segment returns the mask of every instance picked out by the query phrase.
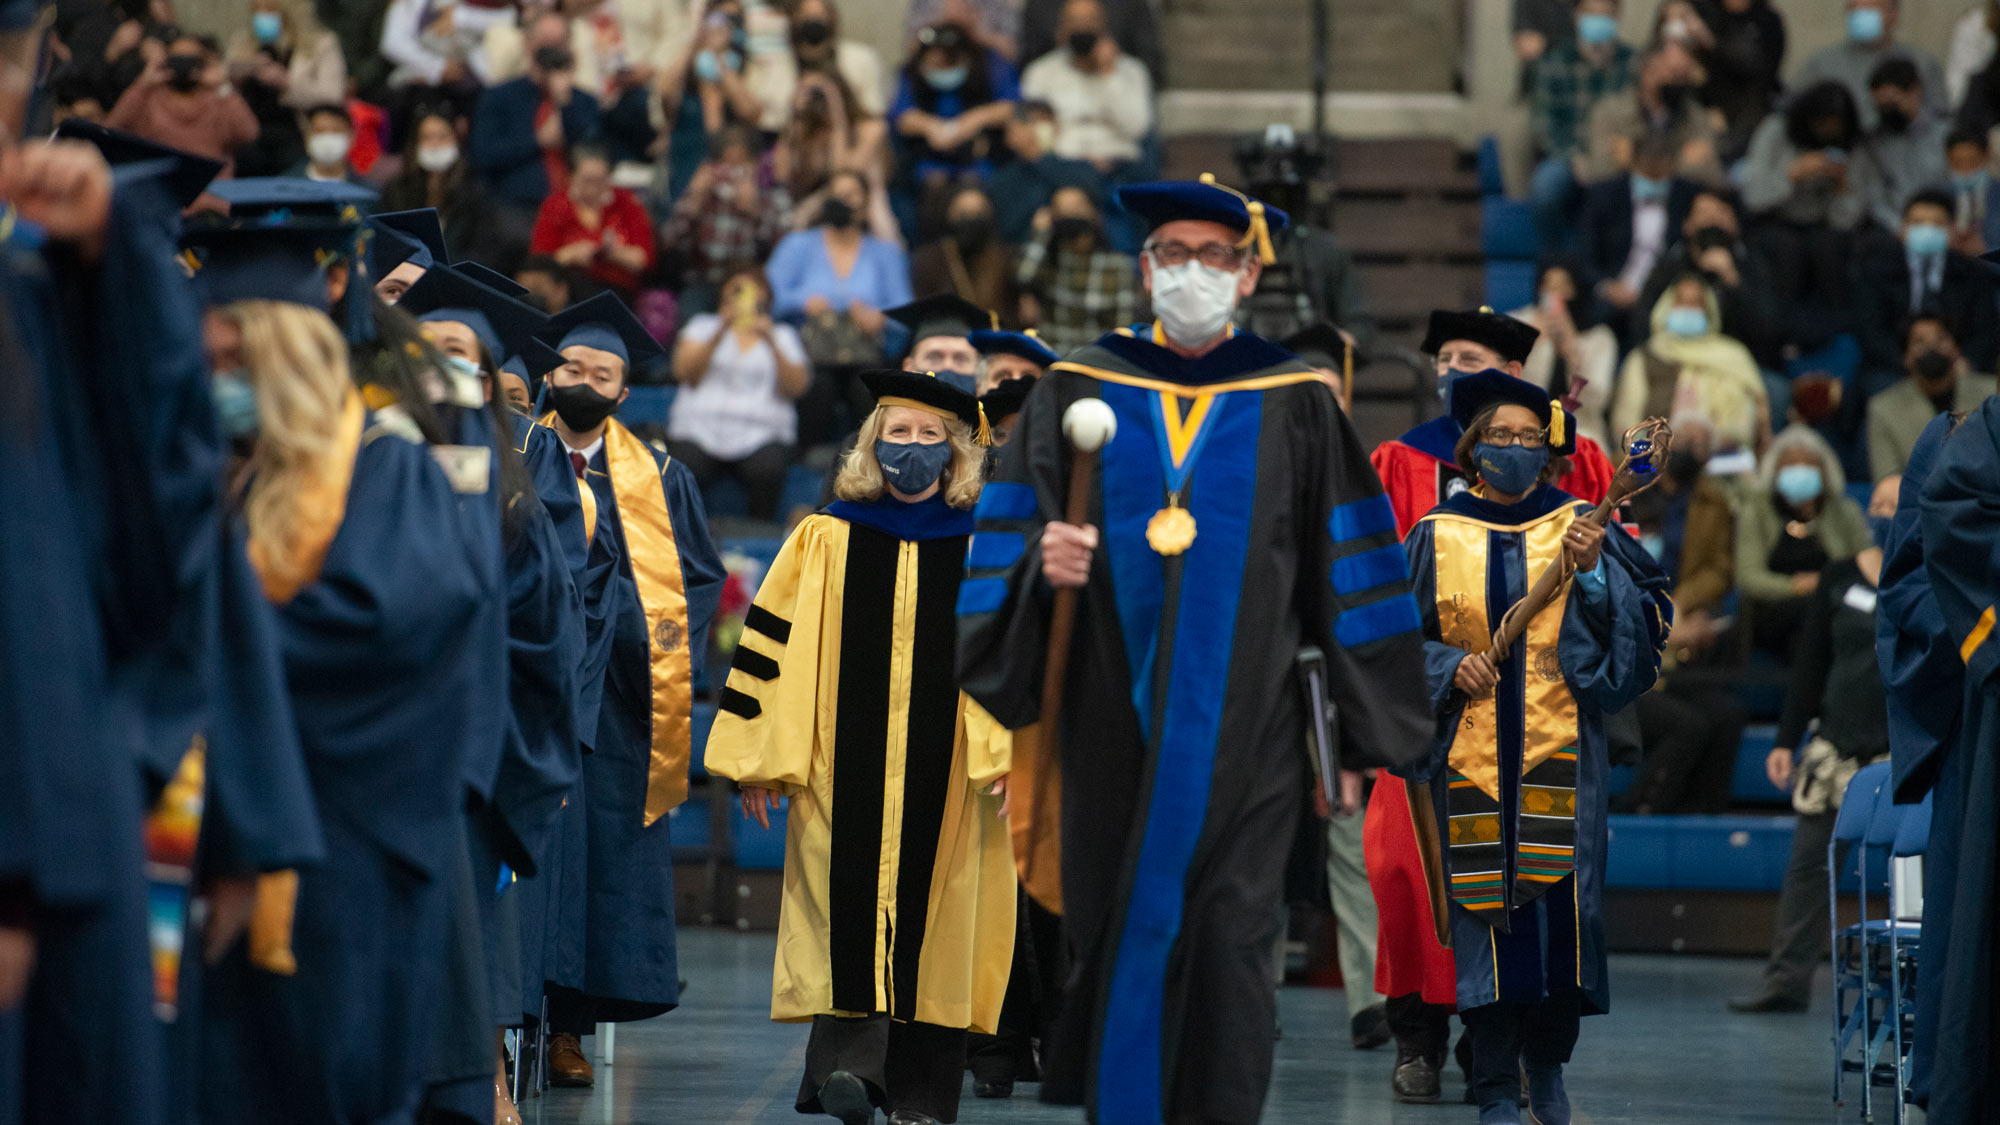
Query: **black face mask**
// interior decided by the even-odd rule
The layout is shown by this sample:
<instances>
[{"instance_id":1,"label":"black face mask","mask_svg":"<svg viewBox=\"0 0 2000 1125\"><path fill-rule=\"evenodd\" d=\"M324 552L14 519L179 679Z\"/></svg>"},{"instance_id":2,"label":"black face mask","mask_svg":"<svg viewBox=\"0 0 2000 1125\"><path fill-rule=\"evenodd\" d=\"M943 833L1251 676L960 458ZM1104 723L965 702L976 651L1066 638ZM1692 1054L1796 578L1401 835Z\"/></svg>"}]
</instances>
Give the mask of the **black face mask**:
<instances>
[{"instance_id":1,"label":"black face mask","mask_svg":"<svg viewBox=\"0 0 2000 1125\"><path fill-rule=\"evenodd\" d=\"M994 232L994 223L991 218L980 216L952 220L949 225L949 235L962 252L975 253L987 246Z\"/></svg>"},{"instance_id":2,"label":"black face mask","mask_svg":"<svg viewBox=\"0 0 2000 1125\"><path fill-rule=\"evenodd\" d=\"M200 76L205 64L203 59L196 56L179 55L168 57L166 63L169 73L169 84L175 89L183 92L192 91L200 85Z\"/></svg>"},{"instance_id":3,"label":"black face mask","mask_svg":"<svg viewBox=\"0 0 2000 1125\"><path fill-rule=\"evenodd\" d=\"M573 56L567 48L559 46L544 46L536 49L533 56L535 64L542 71L565 71L571 69L574 64Z\"/></svg>"},{"instance_id":4,"label":"black face mask","mask_svg":"<svg viewBox=\"0 0 2000 1125\"><path fill-rule=\"evenodd\" d=\"M1911 116L1899 106L1878 105L1878 119L1883 129L1893 133L1902 133L1907 131L1911 123Z\"/></svg>"},{"instance_id":5,"label":"black face mask","mask_svg":"<svg viewBox=\"0 0 2000 1125\"><path fill-rule=\"evenodd\" d=\"M1683 449L1675 449L1669 453L1666 469L1667 475L1680 487L1684 489L1695 483L1704 466L1704 460L1692 451Z\"/></svg>"},{"instance_id":6,"label":"black face mask","mask_svg":"<svg viewBox=\"0 0 2000 1125\"><path fill-rule=\"evenodd\" d=\"M1092 54L1099 40L1099 33L1092 31L1079 31L1069 34L1067 41L1070 50L1077 58L1086 58Z\"/></svg>"},{"instance_id":7,"label":"black face mask","mask_svg":"<svg viewBox=\"0 0 2000 1125\"><path fill-rule=\"evenodd\" d=\"M1717 248L1733 250L1736 243L1736 236L1726 229L1718 226L1710 226L1697 229L1690 238L1691 245L1699 252Z\"/></svg>"},{"instance_id":8,"label":"black face mask","mask_svg":"<svg viewBox=\"0 0 2000 1125\"><path fill-rule=\"evenodd\" d=\"M798 42L803 45L814 47L822 45L832 38L832 29L830 24L822 20L806 20L796 26L795 35Z\"/></svg>"},{"instance_id":9,"label":"black face mask","mask_svg":"<svg viewBox=\"0 0 2000 1125\"><path fill-rule=\"evenodd\" d=\"M823 202L820 211L820 220L823 225L838 229L845 229L854 226L858 217L854 208L846 201L836 198L829 198Z\"/></svg>"},{"instance_id":10,"label":"black face mask","mask_svg":"<svg viewBox=\"0 0 2000 1125\"><path fill-rule=\"evenodd\" d=\"M1919 355L1911 364L1911 371L1922 382L1935 386L1941 385L1950 380L1953 374L1954 362L1953 358L1947 354L1934 350L1927 350Z\"/></svg>"},{"instance_id":11,"label":"black face mask","mask_svg":"<svg viewBox=\"0 0 2000 1125\"><path fill-rule=\"evenodd\" d=\"M1678 107L1695 93L1696 87L1689 83L1669 83L1660 87L1659 93L1664 104L1670 109Z\"/></svg>"},{"instance_id":12,"label":"black face mask","mask_svg":"<svg viewBox=\"0 0 2000 1125\"><path fill-rule=\"evenodd\" d=\"M1052 236L1058 244L1065 245L1084 237L1094 235L1097 229L1094 220L1082 217L1062 217L1054 220L1052 227Z\"/></svg>"},{"instance_id":13,"label":"black face mask","mask_svg":"<svg viewBox=\"0 0 2000 1125\"><path fill-rule=\"evenodd\" d=\"M566 426L574 433L586 433L597 428L617 411L618 400L603 395L585 384L562 386L551 384L547 392L548 403Z\"/></svg>"}]
</instances>

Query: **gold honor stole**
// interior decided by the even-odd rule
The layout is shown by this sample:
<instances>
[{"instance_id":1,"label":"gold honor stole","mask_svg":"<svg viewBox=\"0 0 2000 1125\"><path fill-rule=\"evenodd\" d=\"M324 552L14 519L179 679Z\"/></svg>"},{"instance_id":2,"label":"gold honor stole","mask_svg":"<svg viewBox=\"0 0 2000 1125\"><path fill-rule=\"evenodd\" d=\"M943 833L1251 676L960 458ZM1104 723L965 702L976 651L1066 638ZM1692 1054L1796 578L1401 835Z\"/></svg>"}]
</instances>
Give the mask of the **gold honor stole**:
<instances>
[{"instance_id":1,"label":"gold honor stole","mask_svg":"<svg viewBox=\"0 0 2000 1125\"><path fill-rule=\"evenodd\" d=\"M607 423L603 441L607 471L616 501L631 569L647 625L652 700L650 754L643 825L649 827L688 797L691 746L691 661L684 580L663 484L663 468L642 441L614 419Z\"/></svg>"},{"instance_id":2,"label":"gold honor stole","mask_svg":"<svg viewBox=\"0 0 2000 1125\"><path fill-rule=\"evenodd\" d=\"M1448 757L1449 879L1451 900L1492 924L1512 906L1524 905L1571 873L1574 863L1578 717L1576 703L1564 680L1557 648L1570 587L1566 583L1530 624L1523 639L1525 658L1502 664L1501 690L1523 683L1522 770L1512 892L1507 887L1508 859L1502 821L1500 747L1496 698L1468 701ZM1573 506L1567 506L1517 527L1501 527L1440 512L1426 517L1434 532L1436 607L1442 640L1472 653L1487 651L1492 633L1487 601L1490 532L1518 533L1524 543L1528 581L1560 560L1563 537L1575 517Z\"/></svg>"}]
</instances>

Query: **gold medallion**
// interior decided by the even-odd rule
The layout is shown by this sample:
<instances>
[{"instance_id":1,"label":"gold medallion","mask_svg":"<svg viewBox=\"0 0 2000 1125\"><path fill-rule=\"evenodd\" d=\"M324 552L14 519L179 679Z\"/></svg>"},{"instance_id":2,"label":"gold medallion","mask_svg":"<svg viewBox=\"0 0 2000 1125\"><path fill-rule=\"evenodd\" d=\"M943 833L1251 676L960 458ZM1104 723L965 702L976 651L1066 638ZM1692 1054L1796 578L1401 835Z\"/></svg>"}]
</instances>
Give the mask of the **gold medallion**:
<instances>
[{"instance_id":1,"label":"gold medallion","mask_svg":"<svg viewBox=\"0 0 2000 1125\"><path fill-rule=\"evenodd\" d=\"M1169 557L1181 555L1192 545L1197 535L1196 523L1190 512L1177 506L1170 506L1157 512L1147 523L1146 537L1151 548L1160 555Z\"/></svg>"}]
</instances>

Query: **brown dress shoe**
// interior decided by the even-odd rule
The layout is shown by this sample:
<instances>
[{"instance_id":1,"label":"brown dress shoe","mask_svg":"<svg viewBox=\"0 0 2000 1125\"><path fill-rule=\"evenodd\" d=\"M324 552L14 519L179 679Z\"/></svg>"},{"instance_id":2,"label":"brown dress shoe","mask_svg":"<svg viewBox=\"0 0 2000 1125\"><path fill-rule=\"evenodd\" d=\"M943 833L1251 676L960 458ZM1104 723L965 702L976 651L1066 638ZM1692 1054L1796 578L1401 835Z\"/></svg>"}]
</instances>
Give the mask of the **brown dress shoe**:
<instances>
[{"instance_id":1,"label":"brown dress shoe","mask_svg":"<svg viewBox=\"0 0 2000 1125\"><path fill-rule=\"evenodd\" d=\"M582 1051L578 1035L557 1033L550 1037L548 1060L550 1085L561 1087L591 1087L594 1083L594 1069Z\"/></svg>"}]
</instances>

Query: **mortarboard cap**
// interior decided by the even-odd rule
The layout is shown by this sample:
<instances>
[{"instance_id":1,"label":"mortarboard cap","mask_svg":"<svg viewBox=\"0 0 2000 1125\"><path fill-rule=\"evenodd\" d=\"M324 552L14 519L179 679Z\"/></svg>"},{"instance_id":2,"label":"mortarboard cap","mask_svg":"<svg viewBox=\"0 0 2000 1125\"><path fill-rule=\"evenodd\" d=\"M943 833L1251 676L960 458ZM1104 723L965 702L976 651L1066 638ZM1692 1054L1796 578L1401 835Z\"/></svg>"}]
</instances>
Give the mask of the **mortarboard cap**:
<instances>
[{"instance_id":1,"label":"mortarboard cap","mask_svg":"<svg viewBox=\"0 0 2000 1125\"><path fill-rule=\"evenodd\" d=\"M450 267L473 281L507 297L517 299L527 296L531 291L507 275L477 262L467 260L451 263Z\"/></svg>"},{"instance_id":2,"label":"mortarboard cap","mask_svg":"<svg viewBox=\"0 0 2000 1125\"><path fill-rule=\"evenodd\" d=\"M378 198L374 191L342 181L317 181L299 177L254 177L219 181L211 186L210 191L230 205L230 218L239 219L282 214L284 218L322 217L343 220L360 218L359 207Z\"/></svg>"},{"instance_id":3,"label":"mortarboard cap","mask_svg":"<svg viewBox=\"0 0 2000 1125\"><path fill-rule=\"evenodd\" d=\"M1060 356L1031 331L1021 332L990 330L980 330L970 334L968 339L972 346L983 355L1006 354L1022 358L1045 368L1059 361Z\"/></svg>"},{"instance_id":4,"label":"mortarboard cap","mask_svg":"<svg viewBox=\"0 0 2000 1125\"><path fill-rule=\"evenodd\" d=\"M425 269L452 264L440 219L434 207L419 209L381 213L369 217L372 224L418 244L422 249L422 253L411 258Z\"/></svg>"},{"instance_id":5,"label":"mortarboard cap","mask_svg":"<svg viewBox=\"0 0 2000 1125\"><path fill-rule=\"evenodd\" d=\"M1028 396L1034 388L1038 380L1031 376L1003 381L994 386L978 399L979 403L989 422L997 424L1020 412Z\"/></svg>"},{"instance_id":6,"label":"mortarboard cap","mask_svg":"<svg viewBox=\"0 0 2000 1125\"><path fill-rule=\"evenodd\" d=\"M295 226L249 227L220 225L191 230L183 237L183 245L193 252L198 266L193 279L205 305L216 306L244 300L271 300L303 305L326 313L330 308L326 276L328 266L342 256L351 240L352 231L332 226Z\"/></svg>"},{"instance_id":7,"label":"mortarboard cap","mask_svg":"<svg viewBox=\"0 0 2000 1125\"><path fill-rule=\"evenodd\" d=\"M954 294L941 294L920 299L885 311L886 315L909 329L912 347L921 340L939 336L965 337L977 330L998 329L998 319L994 314Z\"/></svg>"},{"instance_id":8,"label":"mortarboard cap","mask_svg":"<svg viewBox=\"0 0 2000 1125\"><path fill-rule=\"evenodd\" d=\"M1345 339L1334 326L1324 321L1318 321L1309 325L1283 340L1283 346L1309 365L1339 371L1344 369L1350 358L1350 348Z\"/></svg>"},{"instance_id":9,"label":"mortarboard cap","mask_svg":"<svg viewBox=\"0 0 2000 1125\"><path fill-rule=\"evenodd\" d=\"M1573 416L1543 388L1495 369L1456 376L1448 385L1448 409L1451 417L1462 431L1468 428L1479 413L1489 406L1508 404L1521 406L1533 412L1548 431L1550 448L1555 455L1567 456L1575 451L1577 434Z\"/></svg>"},{"instance_id":10,"label":"mortarboard cap","mask_svg":"<svg viewBox=\"0 0 2000 1125\"><path fill-rule=\"evenodd\" d=\"M159 144L132 134L115 130L78 118L70 118L56 126L54 138L85 141L94 145L111 165L124 166L156 161L168 161L162 179L171 195L182 208L192 205L225 166L223 162Z\"/></svg>"},{"instance_id":11,"label":"mortarboard cap","mask_svg":"<svg viewBox=\"0 0 2000 1125\"><path fill-rule=\"evenodd\" d=\"M509 362L517 366L518 372L533 386L536 381L563 365L565 361L560 352L538 338L530 337L524 342L520 353L510 358Z\"/></svg>"},{"instance_id":12,"label":"mortarboard cap","mask_svg":"<svg viewBox=\"0 0 2000 1125\"><path fill-rule=\"evenodd\" d=\"M477 282L455 268L430 269L409 288L397 305L422 323L453 322L464 324L479 336L496 364L522 351L535 332L545 324L545 316L533 308Z\"/></svg>"},{"instance_id":13,"label":"mortarboard cap","mask_svg":"<svg viewBox=\"0 0 2000 1125\"><path fill-rule=\"evenodd\" d=\"M1276 261L1272 237L1289 226L1289 216L1283 211L1218 182L1211 173L1203 173L1197 181L1161 181L1123 186L1112 193L1116 203L1145 221L1150 229L1175 221L1206 221L1220 224L1243 234L1239 247L1254 248L1265 265Z\"/></svg>"},{"instance_id":14,"label":"mortarboard cap","mask_svg":"<svg viewBox=\"0 0 2000 1125\"><path fill-rule=\"evenodd\" d=\"M1539 334L1538 330L1522 321L1484 307L1471 311L1436 310L1431 313L1427 333L1420 350L1428 354L1436 354L1451 340L1468 340L1491 349L1508 362L1526 362Z\"/></svg>"},{"instance_id":15,"label":"mortarboard cap","mask_svg":"<svg viewBox=\"0 0 2000 1125\"><path fill-rule=\"evenodd\" d=\"M543 328L533 334L539 339L553 344L560 353L578 345L614 354L625 362L627 378L639 376L653 360L665 352L615 293L605 292L573 305L549 318Z\"/></svg>"},{"instance_id":16,"label":"mortarboard cap","mask_svg":"<svg viewBox=\"0 0 2000 1125\"><path fill-rule=\"evenodd\" d=\"M973 429L980 444L990 444L990 432L978 398L929 372L911 372L898 369L879 369L860 373L863 384L880 405L909 406L959 420Z\"/></svg>"},{"instance_id":17,"label":"mortarboard cap","mask_svg":"<svg viewBox=\"0 0 2000 1125\"><path fill-rule=\"evenodd\" d=\"M38 21L44 8L48 7L46 0L0 0L0 32L15 32L29 29Z\"/></svg>"},{"instance_id":18,"label":"mortarboard cap","mask_svg":"<svg viewBox=\"0 0 2000 1125\"><path fill-rule=\"evenodd\" d=\"M369 269L371 277L378 282L405 263L415 264L421 270L431 269L430 255L421 244L390 229L376 227L369 243Z\"/></svg>"}]
</instances>

